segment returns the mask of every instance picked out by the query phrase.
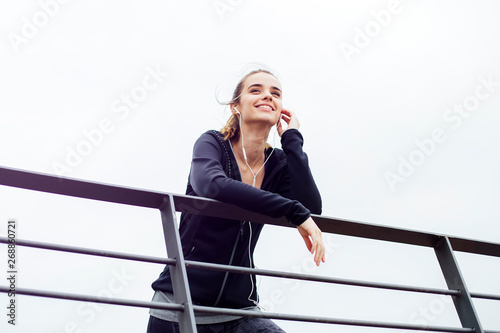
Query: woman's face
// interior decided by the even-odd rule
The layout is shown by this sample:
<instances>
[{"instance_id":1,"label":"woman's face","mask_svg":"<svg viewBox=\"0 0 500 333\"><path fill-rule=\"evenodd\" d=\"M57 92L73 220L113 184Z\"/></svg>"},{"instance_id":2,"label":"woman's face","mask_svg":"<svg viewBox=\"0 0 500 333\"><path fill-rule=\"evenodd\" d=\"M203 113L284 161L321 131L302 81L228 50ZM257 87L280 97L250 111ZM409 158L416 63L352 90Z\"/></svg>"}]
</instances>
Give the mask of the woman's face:
<instances>
[{"instance_id":1,"label":"woman's face","mask_svg":"<svg viewBox=\"0 0 500 333\"><path fill-rule=\"evenodd\" d=\"M256 73L246 78L239 103L235 105L242 115L242 121L249 122L262 122L272 126L276 124L280 118L282 108L281 87L280 83L274 76L263 72Z\"/></svg>"}]
</instances>

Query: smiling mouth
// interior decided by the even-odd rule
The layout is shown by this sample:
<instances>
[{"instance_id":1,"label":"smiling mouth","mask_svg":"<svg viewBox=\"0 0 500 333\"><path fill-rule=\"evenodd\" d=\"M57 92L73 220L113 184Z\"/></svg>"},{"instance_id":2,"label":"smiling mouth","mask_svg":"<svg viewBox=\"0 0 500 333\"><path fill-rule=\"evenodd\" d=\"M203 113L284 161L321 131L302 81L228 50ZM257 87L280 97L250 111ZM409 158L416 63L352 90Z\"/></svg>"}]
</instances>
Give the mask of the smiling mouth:
<instances>
[{"instance_id":1,"label":"smiling mouth","mask_svg":"<svg viewBox=\"0 0 500 333\"><path fill-rule=\"evenodd\" d=\"M274 111L274 110L271 106L267 105L259 105L256 107L262 110L269 111Z\"/></svg>"}]
</instances>

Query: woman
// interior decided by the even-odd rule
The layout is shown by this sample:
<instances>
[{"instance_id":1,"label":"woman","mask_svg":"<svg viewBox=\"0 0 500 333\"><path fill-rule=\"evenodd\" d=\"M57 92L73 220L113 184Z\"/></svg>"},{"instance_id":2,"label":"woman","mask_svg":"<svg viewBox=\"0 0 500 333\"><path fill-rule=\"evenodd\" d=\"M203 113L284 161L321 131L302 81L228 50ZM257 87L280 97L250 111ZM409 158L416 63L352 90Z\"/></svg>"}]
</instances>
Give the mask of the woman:
<instances>
[{"instance_id":1,"label":"woman","mask_svg":"<svg viewBox=\"0 0 500 333\"><path fill-rule=\"evenodd\" d=\"M249 73L239 82L233 94L233 98L229 104L232 114L225 127L219 131L207 131L195 143L186 194L211 198L232 204L273 217L284 216L297 227L317 265L325 261L325 252L320 230L311 217L311 213L321 214L321 198L309 168L307 157L302 150L303 139L299 131L299 123L295 114L282 108L281 85L273 74L264 70L257 70ZM253 252L263 225L254 223L193 215L184 213L181 218L179 230L185 259L237 266L253 267ZM195 304L210 306L254 310L258 310L258 297L255 286L255 275L248 275L187 268L192 299ZM195 314L199 332L285 332L269 319ZM173 311L151 309L148 333L178 332L177 313ZM173 302L172 287L168 265L152 286L156 292L152 301ZM266 144L270 129L276 125L283 149L273 149ZM281 121L287 124L285 129Z\"/></svg>"}]
</instances>

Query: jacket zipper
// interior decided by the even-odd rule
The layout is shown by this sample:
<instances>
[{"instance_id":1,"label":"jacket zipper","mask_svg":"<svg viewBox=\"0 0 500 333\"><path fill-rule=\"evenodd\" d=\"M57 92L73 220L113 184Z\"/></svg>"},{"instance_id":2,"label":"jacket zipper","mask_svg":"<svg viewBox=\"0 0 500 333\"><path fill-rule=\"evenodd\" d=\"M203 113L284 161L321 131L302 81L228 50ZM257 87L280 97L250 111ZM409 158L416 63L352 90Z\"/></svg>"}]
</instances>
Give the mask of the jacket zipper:
<instances>
[{"instance_id":1,"label":"jacket zipper","mask_svg":"<svg viewBox=\"0 0 500 333\"><path fill-rule=\"evenodd\" d=\"M240 230L237 235L232 251L228 266L229 265L232 265L237 246L241 236L243 235L243 229L244 221L240 221ZM227 280L229 273L230 272L226 272L224 278L219 294L213 306L216 306L219 302L222 296Z\"/></svg>"},{"instance_id":2,"label":"jacket zipper","mask_svg":"<svg viewBox=\"0 0 500 333\"><path fill-rule=\"evenodd\" d=\"M232 265L234 258L235 253L239 240L243 237L244 231L244 225L245 221L240 221L240 230L237 235L232 251L229 263L228 265ZM285 163L281 162L274 168L271 174L266 177L266 182L262 184L261 188L263 190L272 177L276 173L284 167ZM219 302L222 296L227 280L229 273L230 272L226 272L224 278L219 294L213 306L216 306ZM230 177L232 170L231 159L229 155L227 155L228 158L228 169L229 174L228 177ZM228 141L231 152L235 156L234 150L230 141ZM234 163L238 172L239 172L239 167L237 163ZM225 144L220 140L218 136L216 135L216 136L223 145ZM241 181L241 172L239 181ZM227 150L225 149L227 154Z\"/></svg>"}]
</instances>

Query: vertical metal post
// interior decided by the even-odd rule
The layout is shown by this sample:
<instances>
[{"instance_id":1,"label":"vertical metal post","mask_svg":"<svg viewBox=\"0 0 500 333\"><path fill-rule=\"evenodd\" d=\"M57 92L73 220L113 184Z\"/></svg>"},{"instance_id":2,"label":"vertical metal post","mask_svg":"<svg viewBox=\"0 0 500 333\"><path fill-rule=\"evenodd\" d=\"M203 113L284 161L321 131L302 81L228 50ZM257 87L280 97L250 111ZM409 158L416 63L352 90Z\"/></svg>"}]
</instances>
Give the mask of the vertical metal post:
<instances>
[{"instance_id":1,"label":"vertical metal post","mask_svg":"<svg viewBox=\"0 0 500 333\"><path fill-rule=\"evenodd\" d=\"M168 256L176 260L176 266L169 266L173 288L175 301L184 305L184 311L178 313L180 332L197 333L195 320L185 264L182 249L175 210L174 202L172 196L166 196L162 205L160 208L164 233Z\"/></svg>"},{"instance_id":2,"label":"vertical metal post","mask_svg":"<svg viewBox=\"0 0 500 333\"><path fill-rule=\"evenodd\" d=\"M480 321L475 309L469 292L466 286L465 281L461 273L450 242L448 237L442 237L437 243L434 248L439 263L449 289L459 290L462 294L459 296L452 296L455 307L463 328L474 328L477 333L485 333L480 323Z\"/></svg>"}]
</instances>

